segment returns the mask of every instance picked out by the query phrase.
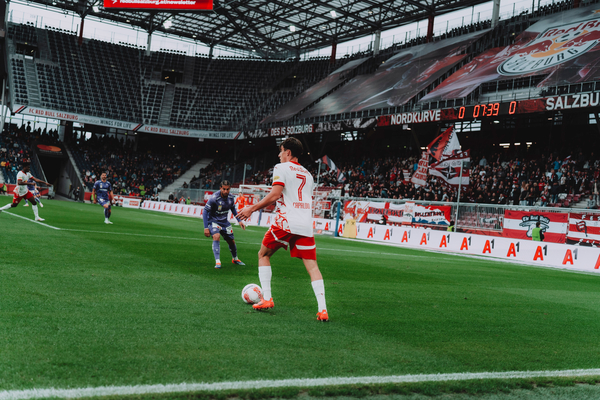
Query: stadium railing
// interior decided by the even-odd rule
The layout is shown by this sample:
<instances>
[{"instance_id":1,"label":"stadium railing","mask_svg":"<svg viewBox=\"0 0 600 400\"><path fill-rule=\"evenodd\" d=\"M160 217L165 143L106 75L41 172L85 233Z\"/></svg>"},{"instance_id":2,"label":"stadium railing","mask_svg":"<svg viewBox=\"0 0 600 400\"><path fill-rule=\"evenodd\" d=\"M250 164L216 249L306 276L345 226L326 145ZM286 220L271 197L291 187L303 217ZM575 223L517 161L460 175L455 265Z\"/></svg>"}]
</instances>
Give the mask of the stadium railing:
<instances>
[{"instance_id":1,"label":"stadium railing","mask_svg":"<svg viewBox=\"0 0 600 400\"><path fill-rule=\"evenodd\" d=\"M373 198L341 197L331 196L327 199L334 203L341 200L343 213L343 206L346 201L352 201L388 203L401 205L410 202L424 206L451 206L451 216L453 221L456 216L456 211L458 206L458 217L456 221L456 227L466 229L475 229L487 231L500 231L503 229L504 215L506 210L533 212L555 213L568 214L573 212L578 213L584 213L596 216L600 219L600 209L595 209L573 208L508 205L463 203L458 203L440 202L399 199ZM335 210L334 206L331 210Z\"/></svg>"}]
</instances>

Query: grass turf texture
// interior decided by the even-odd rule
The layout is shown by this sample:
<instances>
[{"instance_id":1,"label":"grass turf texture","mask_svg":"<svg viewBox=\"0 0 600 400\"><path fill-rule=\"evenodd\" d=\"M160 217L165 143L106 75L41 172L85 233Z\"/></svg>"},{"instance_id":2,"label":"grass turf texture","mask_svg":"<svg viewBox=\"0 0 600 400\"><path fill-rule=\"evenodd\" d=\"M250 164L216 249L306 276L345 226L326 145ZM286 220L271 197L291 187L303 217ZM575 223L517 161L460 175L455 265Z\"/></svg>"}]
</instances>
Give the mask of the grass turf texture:
<instances>
[{"instance_id":1,"label":"grass turf texture","mask_svg":"<svg viewBox=\"0 0 600 400\"><path fill-rule=\"evenodd\" d=\"M204 238L201 220L139 210L114 209L111 226L105 225L101 206L48 200L40 211L47 224L64 229L59 231L0 212L2 231L0 274L0 390L170 383L471 372L597 368L600 354L600 281L598 276L494 262L317 236L318 260L324 277L331 322L326 324L315 321L316 301L303 264L282 250L272 258L275 309L258 313L242 302L239 292L248 283L258 283L256 254L265 228L235 229L240 257L248 266L230 265L227 244L221 243L223 270L215 270L210 238ZM277 396L278 390L250 391L253 398ZM33 219L32 209L20 206L9 212ZM444 387L443 383L407 385L427 394L428 387ZM474 386L485 392L485 383L465 383L458 387ZM0 206L11 200L0 196ZM336 395L334 390L320 394Z\"/></svg>"}]
</instances>

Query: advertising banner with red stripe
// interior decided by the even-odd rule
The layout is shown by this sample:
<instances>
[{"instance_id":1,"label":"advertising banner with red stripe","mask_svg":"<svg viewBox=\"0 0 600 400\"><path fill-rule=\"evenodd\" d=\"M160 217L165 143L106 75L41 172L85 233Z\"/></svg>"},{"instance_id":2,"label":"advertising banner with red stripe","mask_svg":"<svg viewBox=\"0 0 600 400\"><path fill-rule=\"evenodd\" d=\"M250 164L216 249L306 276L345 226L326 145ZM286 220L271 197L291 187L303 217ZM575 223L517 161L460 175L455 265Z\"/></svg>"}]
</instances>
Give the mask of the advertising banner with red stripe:
<instances>
[{"instance_id":1,"label":"advertising banner with red stripe","mask_svg":"<svg viewBox=\"0 0 600 400\"><path fill-rule=\"evenodd\" d=\"M114 199L115 203L120 206L127 208L140 208L142 202L142 198L141 197L131 196L125 196L117 195Z\"/></svg>"},{"instance_id":2,"label":"advertising banner with red stripe","mask_svg":"<svg viewBox=\"0 0 600 400\"><path fill-rule=\"evenodd\" d=\"M350 218L355 219L360 223L373 223L381 220L381 216L385 216L388 223L403 224L448 225L451 218L451 206L424 206L409 202L402 204L396 204L379 202L359 201L347 201L344 206L345 219Z\"/></svg>"},{"instance_id":3,"label":"advertising banner with red stripe","mask_svg":"<svg viewBox=\"0 0 600 400\"><path fill-rule=\"evenodd\" d=\"M532 240L532 232L535 227L537 222L540 222L540 227L545 235L544 242L565 243L567 234L568 224L568 214L544 212L524 211L505 210L502 236L504 237L528 240Z\"/></svg>"},{"instance_id":4,"label":"advertising banner with red stripe","mask_svg":"<svg viewBox=\"0 0 600 400\"><path fill-rule=\"evenodd\" d=\"M600 214L578 213L570 213L569 218L569 228L567 238L567 242L570 244L575 244L593 246L600 246Z\"/></svg>"}]
</instances>

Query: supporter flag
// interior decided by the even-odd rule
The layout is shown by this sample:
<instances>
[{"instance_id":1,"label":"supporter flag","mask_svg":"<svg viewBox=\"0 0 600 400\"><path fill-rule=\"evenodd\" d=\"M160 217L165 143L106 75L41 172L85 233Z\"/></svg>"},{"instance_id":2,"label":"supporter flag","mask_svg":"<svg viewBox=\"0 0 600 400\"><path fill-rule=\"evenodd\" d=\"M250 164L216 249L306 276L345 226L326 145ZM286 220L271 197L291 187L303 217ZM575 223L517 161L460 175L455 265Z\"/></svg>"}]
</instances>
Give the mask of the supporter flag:
<instances>
[{"instance_id":1,"label":"supporter flag","mask_svg":"<svg viewBox=\"0 0 600 400\"><path fill-rule=\"evenodd\" d=\"M453 124L443 133L434 139L428 146L429 153L433 158L439 162L444 158L453 155L456 151L460 151L461 147L456 133Z\"/></svg>"},{"instance_id":2,"label":"supporter flag","mask_svg":"<svg viewBox=\"0 0 600 400\"><path fill-rule=\"evenodd\" d=\"M339 173L337 177L338 182L342 183L346 181L346 177L344 173L341 171L339 171Z\"/></svg>"},{"instance_id":3,"label":"supporter flag","mask_svg":"<svg viewBox=\"0 0 600 400\"><path fill-rule=\"evenodd\" d=\"M600 216L592 213L569 213L569 226L567 236L567 244L573 244L591 246L596 247L600 247Z\"/></svg>"},{"instance_id":4,"label":"supporter flag","mask_svg":"<svg viewBox=\"0 0 600 400\"><path fill-rule=\"evenodd\" d=\"M461 177L461 163L470 161L470 151L468 150L463 152L459 151L452 156L443 159L430 165L429 171L430 175L440 178L443 185L452 189L456 189L460 185L466 189L469 184L470 168L463 168Z\"/></svg>"},{"instance_id":5,"label":"supporter flag","mask_svg":"<svg viewBox=\"0 0 600 400\"><path fill-rule=\"evenodd\" d=\"M329 169L333 171L337 170L337 168L334 162L326 155L319 160L324 164L326 164L329 168Z\"/></svg>"},{"instance_id":6,"label":"supporter flag","mask_svg":"<svg viewBox=\"0 0 600 400\"><path fill-rule=\"evenodd\" d=\"M429 156L427 152L423 150L422 156L418 164L418 168L417 169L411 178L411 182L416 185L423 186L427 186L428 164L428 160Z\"/></svg>"},{"instance_id":7,"label":"supporter flag","mask_svg":"<svg viewBox=\"0 0 600 400\"><path fill-rule=\"evenodd\" d=\"M567 232L569 228L569 214L565 213L540 212L532 211L516 211L506 209L504 213L503 230L501 236L519 239L531 240L532 236L532 232L538 222L540 223L540 227L544 233L544 242L566 243Z\"/></svg>"}]
</instances>

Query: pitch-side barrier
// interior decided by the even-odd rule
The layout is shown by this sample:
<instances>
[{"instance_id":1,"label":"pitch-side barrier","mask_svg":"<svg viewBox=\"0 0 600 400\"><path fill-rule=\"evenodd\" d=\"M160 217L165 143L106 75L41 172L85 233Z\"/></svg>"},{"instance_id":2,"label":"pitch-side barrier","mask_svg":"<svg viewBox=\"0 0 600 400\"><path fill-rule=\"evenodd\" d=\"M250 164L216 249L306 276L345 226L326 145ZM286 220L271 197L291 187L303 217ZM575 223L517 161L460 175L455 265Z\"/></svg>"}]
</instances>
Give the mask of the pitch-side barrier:
<instances>
[{"instance_id":1,"label":"pitch-side barrier","mask_svg":"<svg viewBox=\"0 0 600 400\"><path fill-rule=\"evenodd\" d=\"M488 257L492 259L509 261L542 266L547 266L579 271L600 272L600 249L595 247L541 242L526 240L428 229L419 227L378 225L363 223L356 223L355 230L351 229L350 235L346 229L346 222L324 219L313 219L313 227L316 232L333 234L337 236L351 236L357 239L382 243L388 243L403 247L475 256ZM203 206L188 205L153 201L144 201L140 209L201 218ZM275 214L256 212L252 216L247 225L268 227L272 224ZM236 219L230 215L232 222Z\"/></svg>"},{"instance_id":2,"label":"pitch-side barrier","mask_svg":"<svg viewBox=\"0 0 600 400\"><path fill-rule=\"evenodd\" d=\"M540 242L527 240L443 231L412 227L397 227L358 223L356 227L356 238L366 240L383 243L390 243L405 247L475 256L480 256L535 265L548 266L573 270L592 272L600 272L600 249L595 247ZM342 230L345 224L341 224Z\"/></svg>"},{"instance_id":3,"label":"pitch-side barrier","mask_svg":"<svg viewBox=\"0 0 600 400\"><path fill-rule=\"evenodd\" d=\"M202 218L204 206L182 204L154 201L144 201L139 207L140 209L160 212L191 217ZM263 226L267 227L272 225L275 214L271 213L256 212L251 215L250 221L246 221L247 225L254 226ZM328 233L332 235L335 233L335 220L313 218L313 228L320 233ZM229 219L233 224L237 222L230 212Z\"/></svg>"}]
</instances>

